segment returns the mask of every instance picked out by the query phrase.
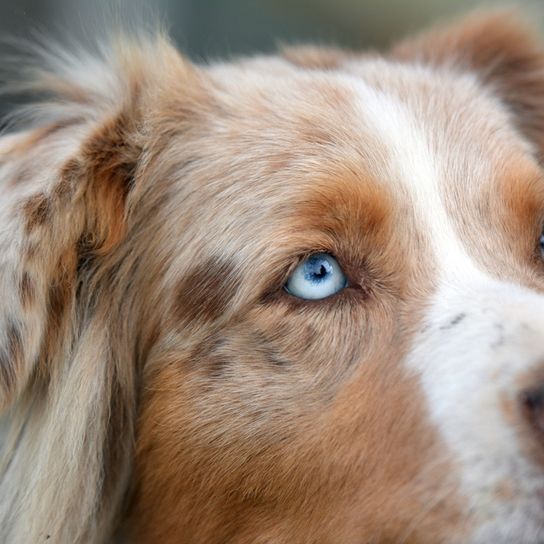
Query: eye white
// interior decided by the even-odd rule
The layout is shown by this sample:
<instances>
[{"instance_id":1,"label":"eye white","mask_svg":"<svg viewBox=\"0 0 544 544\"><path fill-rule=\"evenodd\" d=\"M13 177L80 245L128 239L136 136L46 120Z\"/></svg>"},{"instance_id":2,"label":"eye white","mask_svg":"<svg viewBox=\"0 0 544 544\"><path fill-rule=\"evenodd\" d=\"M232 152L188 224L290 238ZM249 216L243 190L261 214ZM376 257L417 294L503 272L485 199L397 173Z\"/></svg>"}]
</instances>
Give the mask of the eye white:
<instances>
[{"instance_id":1,"label":"eye white","mask_svg":"<svg viewBox=\"0 0 544 544\"><path fill-rule=\"evenodd\" d=\"M347 280L345 275L338 263L330 254L324 253L317 253L310 256L298 265L287 281L285 287L286 291L299 298L307 300L317 300L325 298L335 294L345 288L347 284Z\"/></svg>"}]
</instances>

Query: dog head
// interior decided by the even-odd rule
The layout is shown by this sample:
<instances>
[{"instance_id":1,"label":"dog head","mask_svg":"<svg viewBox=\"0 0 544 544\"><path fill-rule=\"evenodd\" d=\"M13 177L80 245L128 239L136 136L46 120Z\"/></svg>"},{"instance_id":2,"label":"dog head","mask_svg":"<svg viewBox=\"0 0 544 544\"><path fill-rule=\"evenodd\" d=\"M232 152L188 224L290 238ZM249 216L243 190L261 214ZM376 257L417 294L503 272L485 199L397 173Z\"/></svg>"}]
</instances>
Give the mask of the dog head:
<instances>
[{"instance_id":1,"label":"dog head","mask_svg":"<svg viewBox=\"0 0 544 544\"><path fill-rule=\"evenodd\" d=\"M31 107L28 126L2 138L0 220L0 388L5 426L0 491L0 533L6 542L83 542L107 540L119 526L137 542L472 542L541 542L544 527L544 258L543 254L544 176L541 166L544 131L544 52L525 27L505 14L477 17L399 44L384 56L305 48L288 49L281 55L199 67L182 58L165 40L122 41L100 58L45 53L51 69L35 68L27 85L52 99Z\"/></svg>"}]
</instances>

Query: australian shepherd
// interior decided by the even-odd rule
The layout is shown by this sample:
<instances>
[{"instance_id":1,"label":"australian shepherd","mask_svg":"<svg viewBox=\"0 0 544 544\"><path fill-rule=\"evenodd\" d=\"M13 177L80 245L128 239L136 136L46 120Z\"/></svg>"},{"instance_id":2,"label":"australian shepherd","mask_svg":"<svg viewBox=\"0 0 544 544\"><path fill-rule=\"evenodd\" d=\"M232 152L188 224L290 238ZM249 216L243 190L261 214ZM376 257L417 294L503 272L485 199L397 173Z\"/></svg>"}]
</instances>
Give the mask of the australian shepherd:
<instances>
[{"instance_id":1,"label":"australian shepherd","mask_svg":"<svg viewBox=\"0 0 544 544\"><path fill-rule=\"evenodd\" d=\"M0 391L2 440L0 462L0 542L7 544L93 544L117 541L150 544L542 544L544 534L544 47L530 26L509 12L481 13L403 41L381 54L310 46L286 48L277 53L197 66L180 54L162 34L118 36L95 55L46 45L7 85L38 97L12 114L0 142Z\"/></svg>"}]
</instances>

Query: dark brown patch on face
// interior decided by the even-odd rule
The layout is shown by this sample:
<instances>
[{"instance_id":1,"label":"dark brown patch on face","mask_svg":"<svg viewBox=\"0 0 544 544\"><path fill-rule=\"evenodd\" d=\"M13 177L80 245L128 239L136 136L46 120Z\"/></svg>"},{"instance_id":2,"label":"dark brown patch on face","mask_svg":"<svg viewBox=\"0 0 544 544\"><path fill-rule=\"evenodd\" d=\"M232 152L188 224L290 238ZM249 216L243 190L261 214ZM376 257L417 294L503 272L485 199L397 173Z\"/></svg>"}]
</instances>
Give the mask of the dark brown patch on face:
<instances>
[{"instance_id":1,"label":"dark brown patch on face","mask_svg":"<svg viewBox=\"0 0 544 544\"><path fill-rule=\"evenodd\" d=\"M20 280L19 287L19 294L22 302L23 308L28 308L32 303L35 297L34 286L29 274L27 272L23 272Z\"/></svg>"},{"instance_id":2,"label":"dark brown patch on face","mask_svg":"<svg viewBox=\"0 0 544 544\"><path fill-rule=\"evenodd\" d=\"M217 258L210 258L202 264L196 267L184 277L176 289L177 293L173 307L173 312L176 319L181 322L193 321L202 322L213 322L223 315L228 308L237 291L239 281L235 274L234 266L229 262L223 261Z\"/></svg>"},{"instance_id":3,"label":"dark brown patch on face","mask_svg":"<svg viewBox=\"0 0 544 544\"><path fill-rule=\"evenodd\" d=\"M224 357L217 354L214 354L206 359L205 363L206 375L212 380L220 379L225 376L225 372L230 363L229 364L229 360Z\"/></svg>"},{"instance_id":4,"label":"dark brown patch on face","mask_svg":"<svg viewBox=\"0 0 544 544\"><path fill-rule=\"evenodd\" d=\"M51 203L48 197L44 193L40 193L33 196L26 201L23 206L23 210L26 220L26 224L27 232L31 232L35 228L44 224L50 219L51 209Z\"/></svg>"},{"instance_id":5,"label":"dark brown patch on face","mask_svg":"<svg viewBox=\"0 0 544 544\"><path fill-rule=\"evenodd\" d=\"M249 366L257 365L261 368L281 368L290 366L291 362L288 356L284 354L279 344L280 340L274 339L272 335L266 335L262 330L249 331L234 343L221 335L213 336L206 339L194 349L188 359L191 367L202 371L206 376L213 380L227 377L229 367L236 368L240 360L232 355L239 353L242 348L249 358L243 363ZM283 337L288 334L284 331Z\"/></svg>"},{"instance_id":6,"label":"dark brown patch on face","mask_svg":"<svg viewBox=\"0 0 544 544\"><path fill-rule=\"evenodd\" d=\"M13 323L10 323L7 328L7 336L6 349L4 353L0 355L0 380L3 391L11 392L15 386L18 369L23 357L23 348L20 328Z\"/></svg>"}]
</instances>

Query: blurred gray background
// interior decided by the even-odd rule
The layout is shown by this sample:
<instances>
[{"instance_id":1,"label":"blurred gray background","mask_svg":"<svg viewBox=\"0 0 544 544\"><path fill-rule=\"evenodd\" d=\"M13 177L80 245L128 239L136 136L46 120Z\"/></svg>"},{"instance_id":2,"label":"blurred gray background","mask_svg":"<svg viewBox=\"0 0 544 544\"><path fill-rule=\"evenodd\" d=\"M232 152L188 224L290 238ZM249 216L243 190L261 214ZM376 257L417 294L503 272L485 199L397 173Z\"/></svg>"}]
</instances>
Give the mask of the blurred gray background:
<instances>
[{"instance_id":1,"label":"blurred gray background","mask_svg":"<svg viewBox=\"0 0 544 544\"><path fill-rule=\"evenodd\" d=\"M147 13L155 12L161 15L178 44L193 57L205 58L250 52L256 50L267 51L273 49L278 41L307 41L334 42L353 47L382 46L388 43L391 39L417 29L434 20L439 20L482 3L472 0L215 0L156 0L149 2L141 0L0 0L0 35L27 36L36 29L53 34L61 33L67 29L74 33L83 32L99 20L112 11L126 15L133 11ZM486 1L487 5L498 5L498 2ZM532 4L539 4L543 2L532 0Z\"/></svg>"},{"instance_id":2,"label":"blurred gray background","mask_svg":"<svg viewBox=\"0 0 544 544\"><path fill-rule=\"evenodd\" d=\"M119 19L131 18L136 11L144 21L157 13L181 49L196 61L259 51L272 51L278 42L306 42L333 43L354 48L381 47L430 23L476 7L482 3L472 0L205 0L155 0L151 2L143 0L0 0L0 57L7 52L3 42L11 37L30 38L37 33L58 37L68 34L82 40L89 39L116 14ZM9 98L0 98L0 115L10 108ZM544 13L544 0L531 0L534 9ZM485 5L498 6L499 2L488 0ZM520 4L525 0L513 0Z\"/></svg>"}]
</instances>

